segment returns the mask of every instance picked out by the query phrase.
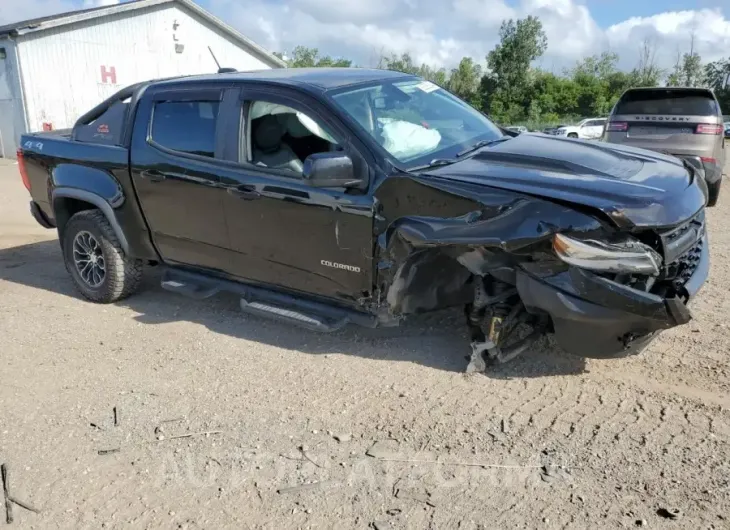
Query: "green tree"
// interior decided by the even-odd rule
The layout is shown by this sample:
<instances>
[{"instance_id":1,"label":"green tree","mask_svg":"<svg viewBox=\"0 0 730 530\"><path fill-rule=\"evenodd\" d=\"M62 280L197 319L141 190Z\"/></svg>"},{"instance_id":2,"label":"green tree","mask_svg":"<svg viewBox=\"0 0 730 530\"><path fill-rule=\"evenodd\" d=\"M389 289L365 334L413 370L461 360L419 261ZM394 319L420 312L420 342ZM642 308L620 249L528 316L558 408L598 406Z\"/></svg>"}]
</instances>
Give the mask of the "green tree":
<instances>
[{"instance_id":1,"label":"green tree","mask_svg":"<svg viewBox=\"0 0 730 530\"><path fill-rule=\"evenodd\" d=\"M707 85L714 90L716 96L720 103L723 114L730 115L730 57L709 63L705 66L704 75Z\"/></svg>"},{"instance_id":2,"label":"green tree","mask_svg":"<svg viewBox=\"0 0 730 530\"><path fill-rule=\"evenodd\" d=\"M547 48L547 38L539 18L532 16L523 19L503 21L499 31L500 42L487 56L487 64L490 72L484 76L480 85L480 97L482 101L482 108L488 111L494 118L503 123L516 121L525 118L528 106L530 64L542 55Z\"/></svg>"},{"instance_id":3,"label":"green tree","mask_svg":"<svg viewBox=\"0 0 730 530\"><path fill-rule=\"evenodd\" d=\"M417 65L409 53L404 53L400 55L381 56L379 61L378 68L402 72L407 74L416 75L442 86L446 85L447 81L447 72L442 68L435 68L425 64Z\"/></svg>"},{"instance_id":4,"label":"green tree","mask_svg":"<svg viewBox=\"0 0 730 530\"><path fill-rule=\"evenodd\" d=\"M691 87L702 86L704 83L704 70L701 58L698 54L694 53L684 55L682 72L683 76L683 85Z\"/></svg>"},{"instance_id":5,"label":"green tree","mask_svg":"<svg viewBox=\"0 0 730 530\"><path fill-rule=\"evenodd\" d=\"M469 57L463 57L456 69L452 69L447 84L448 90L471 104L478 104L478 93L482 71L481 66Z\"/></svg>"},{"instance_id":6,"label":"green tree","mask_svg":"<svg viewBox=\"0 0 730 530\"><path fill-rule=\"evenodd\" d=\"M730 80L730 57L728 58L708 63L705 67L705 79L709 87L713 88L715 90L720 90L724 89Z\"/></svg>"},{"instance_id":7,"label":"green tree","mask_svg":"<svg viewBox=\"0 0 730 530\"><path fill-rule=\"evenodd\" d=\"M640 87L648 87L657 86L666 72L656 64L656 48L651 40L645 39L641 45L638 66L631 72L630 76L631 86Z\"/></svg>"},{"instance_id":8,"label":"green tree","mask_svg":"<svg viewBox=\"0 0 730 530\"><path fill-rule=\"evenodd\" d=\"M703 67L701 57L694 50L694 44L695 36L693 32L691 38L690 49L688 53L680 54L678 51L676 62L673 70L667 80L667 86L683 86L692 87L703 86L705 83L705 68Z\"/></svg>"},{"instance_id":9,"label":"green tree","mask_svg":"<svg viewBox=\"0 0 730 530\"><path fill-rule=\"evenodd\" d=\"M333 58L329 56L320 56L318 48L310 48L303 46L296 46L293 51L291 57L285 60L289 68L322 67L348 67L352 66L352 61L344 58ZM277 53L278 57L283 59L283 54Z\"/></svg>"},{"instance_id":10,"label":"green tree","mask_svg":"<svg viewBox=\"0 0 730 530\"><path fill-rule=\"evenodd\" d=\"M616 53L610 52L604 52L601 54L587 57L582 61L577 63L575 67L569 71L569 75L575 80L605 80L612 74L617 71L617 65L619 57Z\"/></svg>"},{"instance_id":11,"label":"green tree","mask_svg":"<svg viewBox=\"0 0 730 530\"><path fill-rule=\"evenodd\" d=\"M573 69L567 72L570 78L577 87L578 94L577 99L576 114L580 116L598 116L607 114L626 86L630 84L625 75L617 69L618 55L610 52L603 52L602 54L588 57L577 63Z\"/></svg>"},{"instance_id":12,"label":"green tree","mask_svg":"<svg viewBox=\"0 0 730 530\"><path fill-rule=\"evenodd\" d=\"M536 120L559 121L561 116L578 114L578 100L580 93L580 88L572 79L558 76L549 72L536 71L532 89L533 95L533 101L537 102L540 112Z\"/></svg>"}]
</instances>

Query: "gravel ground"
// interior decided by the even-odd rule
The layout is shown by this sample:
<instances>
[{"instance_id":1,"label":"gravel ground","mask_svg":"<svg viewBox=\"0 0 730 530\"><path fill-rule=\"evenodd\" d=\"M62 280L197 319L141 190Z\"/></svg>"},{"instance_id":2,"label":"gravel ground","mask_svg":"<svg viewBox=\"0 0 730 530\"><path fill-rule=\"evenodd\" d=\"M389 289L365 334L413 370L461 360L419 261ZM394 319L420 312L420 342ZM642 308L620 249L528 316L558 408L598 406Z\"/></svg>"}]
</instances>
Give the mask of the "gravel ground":
<instances>
[{"instance_id":1,"label":"gravel ground","mask_svg":"<svg viewBox=\"0 0 730 530\"><path fill-rule=\"evenodd\" d=\"M160 289L158 275L150 270L142 293L114 306L98 306L79 299L64 268L54 232L39 228L27 212L27 195L12 164L0 160L0 461L9 464L10 495L41 510L40 515L14 506L16 528L350 528L442 529L663 527L668 528L730 528L730 374L726 363L730 341L730 272L730 197L727 190L708 215L713 259L709 282L693 305L695 321L664 333L639 357L609 362L568 357L547 341L523 357L484 375L463 375L468 350L460 312L448 312L417 319L396 330L372 331L352 328L322 336L239 313L235 297L193 302Z\"/></svg>"}]
</instances>

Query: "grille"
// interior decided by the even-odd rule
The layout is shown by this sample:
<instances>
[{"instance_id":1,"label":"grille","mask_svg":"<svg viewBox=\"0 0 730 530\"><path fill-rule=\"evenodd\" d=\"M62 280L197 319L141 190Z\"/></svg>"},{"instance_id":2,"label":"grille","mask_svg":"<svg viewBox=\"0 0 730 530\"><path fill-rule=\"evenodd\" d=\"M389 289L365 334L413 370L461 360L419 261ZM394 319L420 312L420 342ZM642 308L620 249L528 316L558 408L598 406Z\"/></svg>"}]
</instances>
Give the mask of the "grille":
<instances>
[{"instance_id":1,"label":"grille","mask_svg":"<svg viewBox=\"0 0 730 530\"><path fill-rule=\"evenodd\" d=\"M698 215L679 226L666 231L655 233L658 237L651 246L664 257L665 264L655 285L671 286L676 290L680 290L687 282L695 272L699 264L703 248L703 238L705 231L705 221L704 210Z\"/></svg>"},{"instance_id":2,"label":"grille","mask_svg":"<svg viewBox=\"0 0 730 530\"><path fill-rule=\"evenodd\" d=\"M694 273L699 264L703 247L703 242L701 238L695 245L679 257L679 258L665 267L665 278L671 282L675 289L679 289L684 286Z\"/></svg>"},{"instance_id":3,"label":"grille","mask_svg":"<svg viewBox=\"0 0 730 530\"><path fill-rule=\"evenodd\" d=\"M654 248L663 256L665 263L670 265L674 264L682 259L695 248L702 239L705 230L704 221L705 223L704 210L693 218L679 226L667 231L659 233L659 246Z\"/></svg>"}]
</instances>

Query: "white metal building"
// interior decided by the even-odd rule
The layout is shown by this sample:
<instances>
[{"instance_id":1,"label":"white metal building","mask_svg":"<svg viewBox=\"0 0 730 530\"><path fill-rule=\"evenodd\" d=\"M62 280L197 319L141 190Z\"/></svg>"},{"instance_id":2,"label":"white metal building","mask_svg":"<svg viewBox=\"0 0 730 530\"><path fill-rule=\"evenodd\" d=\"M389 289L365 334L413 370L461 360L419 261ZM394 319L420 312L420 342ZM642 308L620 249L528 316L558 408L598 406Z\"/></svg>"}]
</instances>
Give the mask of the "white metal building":
<instances>
[{"instance_id":1,"label":"white metal building","mask_svg":"<svg viewBox=\"0 0 730 530\"><path fill-rule=\"evenodd\" d=\"M20 135L26 131L53 130L70 128L78 117L121 88L139 81L179 75L216 72L217 67L210 50L221 65L245 71L286 66L282 61L189 0L138 0L111 6L77 11L0 27L0 157L14 157Z\"/></svg>"}]
</instances>

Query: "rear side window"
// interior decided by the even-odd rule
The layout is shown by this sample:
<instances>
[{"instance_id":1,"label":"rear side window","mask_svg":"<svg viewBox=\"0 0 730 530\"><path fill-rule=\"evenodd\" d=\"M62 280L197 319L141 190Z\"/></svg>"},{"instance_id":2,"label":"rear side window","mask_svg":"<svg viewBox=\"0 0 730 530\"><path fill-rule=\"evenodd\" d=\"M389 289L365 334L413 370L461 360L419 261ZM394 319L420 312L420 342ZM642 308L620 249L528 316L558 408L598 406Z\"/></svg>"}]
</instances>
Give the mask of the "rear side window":
<instances>
[{"instance_id":1,"label":"rear side window","mask_svg":"<svg viewBox=\"0 0 730 530\"><path fill-rule=\"evenodd\" d=\"M623 96L616 106L615 114L642 114L714 116L718 114L717 104L711 93L705 91L689 90L685 91L679 90L664 90L658 89L653 90L630 91Z\"/></svg>"},{"instance_id":2,"label":"rear side window","mask_svg":"<svg viewBox=\"0 0 730 530\"><path fill-rule=\"evenodd\" d=\"M118 101L111 106L108 110L91 123L78 127L75 134L75 140L80 142L101 144L106 145L120 145L123 131L129 106L129 99L122 101Z\"/></svg>"},{"instance_id":3,"label":"rear side window","mask_svg":"<svg viewBox=\"0 0 730 530\"><path fill-rule=\"evenodd\" d=\"M152 121L151 138L153 142L164 148L182 153L214 158L215 152L215 137L219 106L219 101L160 101L155 104Z\"/></svg>"}]
</instances>

